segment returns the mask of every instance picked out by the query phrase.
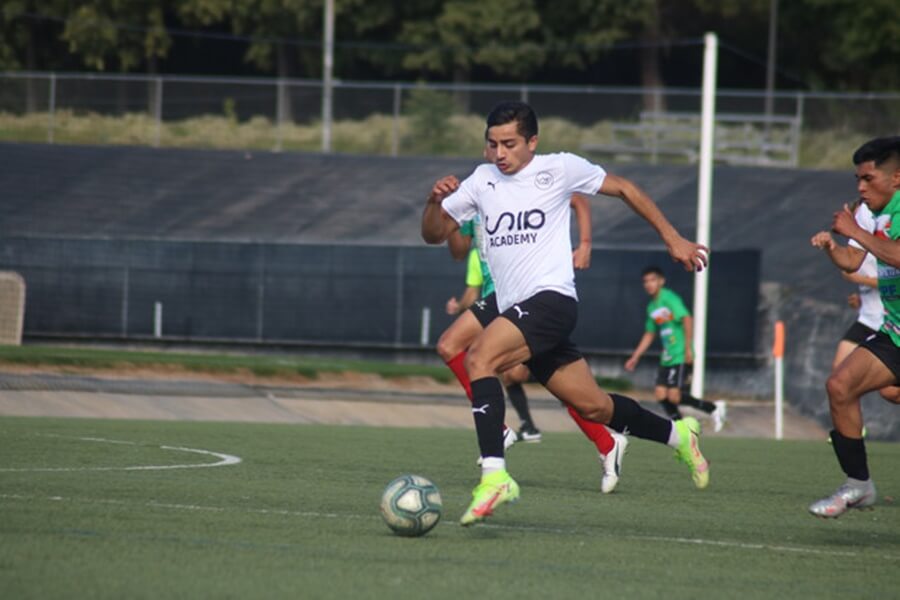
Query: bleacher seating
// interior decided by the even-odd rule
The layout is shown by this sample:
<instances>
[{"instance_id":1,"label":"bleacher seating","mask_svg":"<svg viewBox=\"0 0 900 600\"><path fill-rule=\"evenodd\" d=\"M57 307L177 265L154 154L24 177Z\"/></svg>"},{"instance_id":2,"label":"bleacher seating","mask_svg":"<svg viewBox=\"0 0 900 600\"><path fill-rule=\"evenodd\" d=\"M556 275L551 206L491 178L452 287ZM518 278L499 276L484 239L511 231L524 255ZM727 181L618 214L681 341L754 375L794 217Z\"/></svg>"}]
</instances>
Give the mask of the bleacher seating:
<instances>
[{"instance_id":1,"label":"bleacher seating","mask_svg":"<svg viewBox=\"0 0 900 600\"><path fill-rule=\"evenodd\" d=\"M698 113L644 111L637 122L616 122L611 125L611 142L585 142L580 149L586 153L609 156L617 160L645 160L657 165L660 158L672 158L695 164L699 156L701 117ZM714 158L717 162L733 165L796 167L798 163L801 124L799 118L794 116L729 113L717 113L714 137Z\"/></svg>"}]
</instances>

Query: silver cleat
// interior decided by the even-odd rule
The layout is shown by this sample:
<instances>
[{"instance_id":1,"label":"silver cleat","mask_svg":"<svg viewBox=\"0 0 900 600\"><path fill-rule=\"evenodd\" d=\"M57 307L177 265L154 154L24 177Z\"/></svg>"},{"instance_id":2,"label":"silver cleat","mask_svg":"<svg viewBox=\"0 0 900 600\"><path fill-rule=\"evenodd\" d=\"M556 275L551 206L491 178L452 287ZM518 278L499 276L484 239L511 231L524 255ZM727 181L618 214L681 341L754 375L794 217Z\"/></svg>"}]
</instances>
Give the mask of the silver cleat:
<instances>
[{"instance_id":1,"label":"silver cleat","mask_svg":"<svg viewBox=\"0 0 900 600\"><path fill-rule=\"evenodd\" d=\"M861 509L871 507L876 503L876 489L871 479L864 482L848 479L833 495L814 502L809 507L809 512L816 516L824 518L836 518L843 514L849 509Z\"/></svg>"},{"instance_id":2,"label":"silver cleat","mask_svg":"<svg viewBox=\"0 0 900 600\"><path fill-rule=\"evenodd\" d=\"M615 489L620 475L623 458L627 448L628 440L623 434L617 432L611 431L611 435L615 442L613 449L606 455L600 455L601 461L603 468L603 474L601 480L601 492L605 494L609 494Z\"/></svg>"}]
</instances>

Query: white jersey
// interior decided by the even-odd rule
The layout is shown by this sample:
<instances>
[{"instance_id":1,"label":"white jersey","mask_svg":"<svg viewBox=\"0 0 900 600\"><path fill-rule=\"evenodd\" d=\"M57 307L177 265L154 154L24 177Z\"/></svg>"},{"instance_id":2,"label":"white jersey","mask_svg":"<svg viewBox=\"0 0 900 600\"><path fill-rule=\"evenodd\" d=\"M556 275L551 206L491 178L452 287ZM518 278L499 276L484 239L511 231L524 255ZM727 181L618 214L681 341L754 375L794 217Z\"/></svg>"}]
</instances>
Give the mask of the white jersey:
<instances>
[{"instance_id":1,"label":"white jersey","mask_svg":"<svg viewBox=\"0 0 900 600\"><path fill-rule=\"evenodd\" d=\"M871 329L878 331L882 326L884 315L884 309L878 289L865 285L859 285L859 294L861 302L857 320ZM875 218L871 211L865 203L860 202L855 212L855 219L861 228L871 233L875 231ZM877 278L878 274L876 257L868 252L862 264L856 273L866 277ZM857 248L864 249L855 240L849 239L849 245Z\"/></svg>"},{"instance_id":2,"label":"white jersey","mask_svg":"<svg viewBox=\"0 0 900 600\"><path fill-rule=\"evenodd\" d=\"M535 155L527 165L515 174L505 175L493 164L480 165L460 186L458 190L443 200L443 209L459 224L480 215L483 229L483 254L495 283L499 312L542 291L554 291L578 300L575 287L570 230L570 202L572 193L597 194L607 173L601 168L570 152L543 155Z\"/></svg>"}]
</instances>

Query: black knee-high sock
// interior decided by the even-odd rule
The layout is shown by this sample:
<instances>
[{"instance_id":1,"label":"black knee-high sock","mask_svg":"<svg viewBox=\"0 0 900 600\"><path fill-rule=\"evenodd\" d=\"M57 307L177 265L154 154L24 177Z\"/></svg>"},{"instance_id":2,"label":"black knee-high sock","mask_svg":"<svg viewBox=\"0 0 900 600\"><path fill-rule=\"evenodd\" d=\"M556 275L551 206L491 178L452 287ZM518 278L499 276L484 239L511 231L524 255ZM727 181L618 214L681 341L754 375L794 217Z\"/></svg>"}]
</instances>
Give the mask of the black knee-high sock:
<instances>
[{"instance_id":1,"label":"black knee-high sock","mask_svg":"<svg viewBox=\"0 0 900 600\"><path fill-rule=\"evenodd\" d=\"M471 382L473 398L471 403L480 450L482 457L504 457L503 438L503 425L505 417L505 402L502 385L497 377L486 377Z\"/></svg>"},{"instance_id":2,"label":"black knee-high sock","mask_svg":"<svg viewBox=\"0 0 900 600\"><path fill-rule=\"evenodd\" d=\"M714 403L693 397L689 394L682 394L681 403L698 409L707 413L711 413L715 411L716 407Z\"/></svg>"},{"instance_id":3,"label":"black knee-high sock","mask_svg":"<svg viewBox=\"0 0 900 600\"><path fill-rule=\"evenodd\" d=\"M528 400L523 387L519 382L506 387L506 391L511 403L515 410L520 420L523 424L528 423L533 425L533 423L529 408Z\"/></svg>"},{"instance_id":4,"label":"black knee-high sock","mask_svg":"<svg viewBox=\"0 0 900 600\"><path fill-rule=\"evenodd\" d=\"M614 406L614 411L609 426L619 432L627 432L637 437L667 444L673 424L670 420L665 419L643 408L633 399L617 394L611 394Z\"/></svg>"},{"instance_id":5,"label":"black knee-high sock","mask_svg":"<svg viewBox=\"0 0 900 600\"><path fill-rule=\"evenodd\" d=\"M678 420L682 418L682 415L677 405L668 400L663 400L659 402L663 408L667 416L672 420Z\"/></svg>"},{"instance_id":6,"label":"black knee-high sock","mask_svg":"<svg viewBox=\"0 0 900 600\"><path fill-rule=\"evenodd\" d=\"M870 476L867 464L867 457L864 440L845 437L835 430L831 430L830 434L832 441L833 448L843 471L849 477L863 481L868 480Z\"/></svg>"}]
</instances>

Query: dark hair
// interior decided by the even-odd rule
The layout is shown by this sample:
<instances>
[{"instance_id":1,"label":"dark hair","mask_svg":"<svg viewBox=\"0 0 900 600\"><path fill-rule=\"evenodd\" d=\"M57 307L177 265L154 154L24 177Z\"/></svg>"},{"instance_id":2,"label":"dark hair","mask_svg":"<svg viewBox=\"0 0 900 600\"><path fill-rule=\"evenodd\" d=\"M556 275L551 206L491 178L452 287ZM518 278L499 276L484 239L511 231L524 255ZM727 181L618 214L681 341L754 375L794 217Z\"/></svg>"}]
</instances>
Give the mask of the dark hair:
<instances>
[{"instance_id":1,"label":"dark hair","mask_svg":"<svg viewBox=\"0 0 900 600\"><path fill-rule=\"evenodd\" d=\"M536 113L531 106L523 102L515 101L506 101L498 104L491 110L486 119L486 128L485 137L487 137L487 130L494 126L506 124L512 122L517 122L517 132L524 137L526 142L538 134L538 121Z\"/></svg>"},{"instance_id":2,"label":"dark hair","mask_svg":"<svg viewBox=\"0 0 900 600\"><path fill-rule=\"evenodd\" d=\"M892 159L896 159L900 160L900 136L893 136L873 139L865 143L854 152L853 157L853 161L854 165L859 165L863 163L873 161L876 167L880 167L885 162Z\"/></svg>"},{"instance_id":3,"label":"dark hair","mask_svg":"<svg viewBox=\"0 0 900 600\"><path fill-rule=\"evenodd\" d=\"M642 272L642 277L650 274L654 274L660 277L664 278L665 276L663 270L657 266L653 265L651 266L647 266Z\"/></svg>"}]
</instances>

